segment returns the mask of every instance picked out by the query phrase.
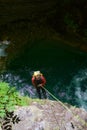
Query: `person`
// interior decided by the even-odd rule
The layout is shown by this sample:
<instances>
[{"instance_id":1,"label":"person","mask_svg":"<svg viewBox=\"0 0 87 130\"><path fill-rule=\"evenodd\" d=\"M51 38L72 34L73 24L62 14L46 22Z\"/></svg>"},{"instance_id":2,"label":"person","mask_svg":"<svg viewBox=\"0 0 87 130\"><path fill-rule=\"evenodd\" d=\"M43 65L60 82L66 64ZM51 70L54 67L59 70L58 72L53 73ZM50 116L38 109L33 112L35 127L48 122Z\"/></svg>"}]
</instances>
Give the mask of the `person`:
<instances>
[{"instance_id":1,"label":"person","mask_svg":"<svg viewBox=\"0 0 87 130\"><path fill-rule=\"evenodd\" d=\"M43 98L46 99L47 98L45 88L44 90L45 83L46 85L46 80L42 73L39 71L35 71L32 77L32 83L33 85L36 89L39 99L42 99L42 96L41 91L43 94Z\"/></svg>"}]
</instances>

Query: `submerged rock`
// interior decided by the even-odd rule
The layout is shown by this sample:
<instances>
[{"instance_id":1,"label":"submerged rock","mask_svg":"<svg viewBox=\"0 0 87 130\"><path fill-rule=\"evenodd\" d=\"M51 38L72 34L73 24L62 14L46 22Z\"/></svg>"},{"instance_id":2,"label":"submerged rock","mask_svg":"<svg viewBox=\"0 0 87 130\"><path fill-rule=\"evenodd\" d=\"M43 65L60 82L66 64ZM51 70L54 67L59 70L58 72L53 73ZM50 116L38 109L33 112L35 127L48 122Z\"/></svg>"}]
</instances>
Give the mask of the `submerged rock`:
<instances>
[{"instance_id":1,"label":"submerged rock","mask_svg":"<svg viewBox=\"0 0 87 130\"><path fill-rule=\"evenodd\" d=\"M12 130L87 130L87 112L85 110L68 105L68 108L65 104L65 108L60 102L45 100L43 100L42 103L37 102L33 102L29 105L31 106L21 107L17 107L15 111L15 115L16 113L19 117L21 121L17 124L12 125Z\"/></svg>"}]
</instances>

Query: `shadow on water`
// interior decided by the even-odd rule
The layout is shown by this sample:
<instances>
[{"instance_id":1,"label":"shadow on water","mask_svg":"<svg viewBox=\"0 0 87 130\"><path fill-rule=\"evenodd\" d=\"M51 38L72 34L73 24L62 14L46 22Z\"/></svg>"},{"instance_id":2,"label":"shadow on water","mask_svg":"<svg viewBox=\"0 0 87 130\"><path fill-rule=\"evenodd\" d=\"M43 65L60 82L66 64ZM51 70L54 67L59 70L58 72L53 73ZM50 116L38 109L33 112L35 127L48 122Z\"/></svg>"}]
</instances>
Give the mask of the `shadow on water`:
<instances>
[{"instance_id":1,"label":"shadow on water","mask_svg":"<svg viewBox=\"0 0 87 130\"><path fill-rule=\"evenodd\" d=\"M74 51L61 45L57 45L49 42L39 41L38 43L34 44L34 46L30 49L25 47L23 54L11 64L11 70L3 74L1 78L3 80L10 83L10 84L14 86L19 90L22 95L27 95L33 98L35 98L37 97L35 89L32 85L31 80L32 75L33 71L38 70L39 70L43 73L46 78L47 82L46 87L49 91L62 101L70 103L70 104L85 108L86 110L87 108L87 97L86 93L87 89L87 65L87 60L86 58L87 56L82 53ZM49 95L47 96L52 99Z\"/></svg>"}]
</instances>

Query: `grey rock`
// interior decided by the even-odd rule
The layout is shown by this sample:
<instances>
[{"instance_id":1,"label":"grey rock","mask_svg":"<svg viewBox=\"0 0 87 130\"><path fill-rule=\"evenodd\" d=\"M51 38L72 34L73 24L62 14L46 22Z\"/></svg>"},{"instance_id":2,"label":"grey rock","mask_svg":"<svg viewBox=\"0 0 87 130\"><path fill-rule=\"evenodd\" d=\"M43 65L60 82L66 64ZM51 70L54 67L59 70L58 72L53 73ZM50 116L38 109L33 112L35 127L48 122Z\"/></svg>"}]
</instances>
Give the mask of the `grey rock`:
<instances>
[{"instance_id":1,"label":"grey rock","mask_svg":"<svg viewBox=\"0 0 87 130\"><path fill-rule=\"evenodd\" d=\"M87 130L87 125L85 121L87 116L87 112L84 110L77 108L71 106L70 108L67 109L62 106L59 102L53 101L45 100L43 104L38 103L36 102L35 104L35 102L30 105L31 106L21 107L17 107L15 111L15 114L17 114L21 120L18 124L12 125L12 130L84 130L82 129ZM69 109L69 111L67 110Z\"/></svg>"}]
</instances>

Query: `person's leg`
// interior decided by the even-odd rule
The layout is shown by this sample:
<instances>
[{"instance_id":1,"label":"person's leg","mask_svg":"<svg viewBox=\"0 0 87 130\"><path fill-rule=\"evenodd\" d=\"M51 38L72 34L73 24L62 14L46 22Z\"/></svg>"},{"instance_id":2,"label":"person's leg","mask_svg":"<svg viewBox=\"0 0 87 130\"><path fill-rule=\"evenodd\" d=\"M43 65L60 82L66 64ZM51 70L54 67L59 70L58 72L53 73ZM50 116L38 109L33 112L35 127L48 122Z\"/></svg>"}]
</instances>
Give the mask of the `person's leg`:
<instances>
[{"instance_id":1,"label":"person's leg","mask_svg":"<svg viewBox=\"0 0 87 130\"><path fill-rule=\"evenodd\" d=\"M38 87L36 88L39 99L41 99L41 96L40 87Z\"/></svg>"},{"instance_id":2,"label":"person's leg","mask_svg":"<svg viewBox=\"0 0 87 130\"><path fill-rule=\"evenodd\" d=\"M44 98L47 99L47 97L45 89L42 87L41 87Z\"/></svg>"}]
</instances>

